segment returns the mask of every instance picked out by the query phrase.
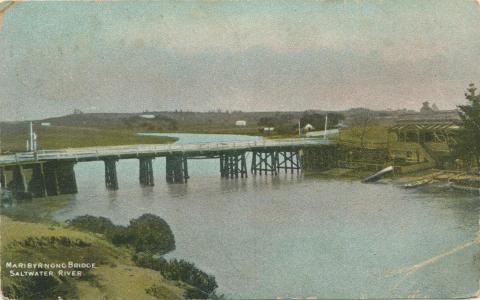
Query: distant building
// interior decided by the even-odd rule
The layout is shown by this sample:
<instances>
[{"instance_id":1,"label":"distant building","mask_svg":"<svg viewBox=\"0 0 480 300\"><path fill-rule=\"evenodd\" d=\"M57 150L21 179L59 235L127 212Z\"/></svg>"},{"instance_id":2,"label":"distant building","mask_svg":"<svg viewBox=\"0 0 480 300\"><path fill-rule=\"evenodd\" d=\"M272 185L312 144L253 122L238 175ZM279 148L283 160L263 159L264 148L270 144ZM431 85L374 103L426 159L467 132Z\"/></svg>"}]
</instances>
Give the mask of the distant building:
<instances>
[{"instance_id":1,"label":"distant building","mask_svg":"<svg viewBox=\"0 0 480 300\"><path fill-rule=\"evenodd\" d=\"M150 119L154 119L155 117L155 115L149 114L144 114L140 115L141 118Z\"/></svg>"},{"instance_id":2,"label":"distant building","mask_svg":"<svg viewBox=\"0 0 480 300\"><path fill-rule=\"evenodd\" d=\"M51 123L49 122L43 122L42 121L41 126L45 126L46 127L51 126Z\"/></svg>"},{"instance_id":3,"label":"distant building","mask_svg":"<svg viewBox=\"0 0 480 300\"><path fill-rule=\"evenodd\" d=\"M236 126L241 127L245 127L247 124L247 122L243 120L237 120L235 123Z\"/></svg>"},{"instance_id":4,"label":"distant building","mask_svg":"<svg viewBox=\"0 0 480 300\"><path fill-rule=\"evenodd\" d=\"M425 117L427 115L434 115L435 113L424 114L425 119L421 120L409 120L399 121L388 130L396 135L396 139L390 145L390 154L398 159L404 159L405 161L426 162L430 162L440 166L447 166L452 164L451 145L456 143L455 138L458 132L461 128L461 123L455 119L429 119Z\"/></svg>"},{"instance_id":5,"label":"distant building","mask_svg":"<svg viewBox=\"0 0 480 300\"><path fill-rule=\"evenodd\" d=\"M305 132L309 132L310 131L315 130L314 126L313 126L310 124L306 124L303 129L304 129Z\"/></svg>"},{"instance_id":6,"label":"distant building","mask_svg":"<svg viewBox=\"0 0 480 300\"><path fill-rule=\"evenodd\" d=\"M343 119L342 121L341 119L335 127L339 129L347 128L348 126L345 124L344 123Z\"/></svg>"},{"instance_id":7,"label":"distant building","mask_svg":"<svg viewBox=\"0 0 480 300\"><path fill-rule=\"evenodd\" d=\"M265 127L264 130L264 132L272 132L276 129L273 127Z\"/></svg>"},{"instance_id":8,"label":"distant building","mask_svg":"<svg viewBox=\"0 0 480 300\"><path fill-rule=\"evenodd\" d=\"M330 129L328 130L319 131L315 131L307 132L306 135L308 137L325 137L325 135L330 136L334 136L339 134L340 130L338 129Z\"/></svg>"},{"instance_id":9,"label":"distant building","mask_svg":"<svg viewBox=\"0 0 480 300\"><path fill-rule=\"evenodd\" d=\"M428 101L427 101L425 101L425 103L424 101L420 110L420 113L430 113L435 111L430 107L430 105Z\"/></svg>"}]
</instances>

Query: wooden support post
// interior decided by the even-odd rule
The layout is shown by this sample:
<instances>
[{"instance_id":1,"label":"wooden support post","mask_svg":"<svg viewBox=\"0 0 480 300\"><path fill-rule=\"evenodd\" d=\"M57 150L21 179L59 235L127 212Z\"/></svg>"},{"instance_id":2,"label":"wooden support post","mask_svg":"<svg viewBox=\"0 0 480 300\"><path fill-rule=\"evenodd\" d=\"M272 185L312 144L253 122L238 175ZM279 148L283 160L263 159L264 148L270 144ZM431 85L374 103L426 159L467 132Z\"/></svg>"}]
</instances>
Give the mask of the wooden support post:
<instances>
[{"instance_id":1,"label":"wooden support post","mask_svg":"<svg viewBox=\"0 0 480 300\"><path fill-rule=\"evenodd\" d=\"M65 162L57 163L57 176L59 192L61 194L74 194L78 192L77 188L75 172L74 171L74 162L69 161Z\"/></svg>"},{"instance_id":2,"label":"wooden support post","mask_svg":"<svg viewBox=\"0 0 480 300\"><path fill-rule=\"evenodd\" d=\"M166 157L166 179L168 183L185 183L189 177L188 176L188 171L187 158L180 155L170 155Z\"/></svg>"},{"instance_id":3,"label":"wooden support post","mask_svg":"<svg viewBox=\"0 0 480 300\"><path fill-rule=\"evenodd\" d=\"M221 153L219 157L220 163L220 172L222 179L224 176L224 155L222 154Z\"/></svg>"},{"instance_id":4,"label":"wooden support post","mask_svg":"<svg viewBox=\"0 0 480 300\"><path fill-rule=\"evenodd\" d=\"M231 153L229 156L229 166L230 174L230 178L234 178L235 176L235 163L234 165L235 161L234 157Z\"/></svg>"},{"instance_id":5,"label":"wooden support post","mask_svg":"<svg viewBox=\"0 0 480 300\"><path fill-rule=\"evenodd\" d=\"M297 151L294 156L296 160L296 161L295 165L297 173L299 173L302 167L301 164L299 152ZM293 157L292 159L292 164L293 162ZM293 167L292 169L292 174L293 172Z\"/></svg>"},{"instance_id":6,"label":"wooden support post","mask_svg":"<svg viewBox=\"0 0 480 300\"><path fill-rule=\"evenodd\" d=\"M271 160L271 173L272 175L276 175L278 174L277 167L278 161L277 159L278 157L275 151L271 151L273 152L270 152Z\"/></svg>"},{"instance_id":7,"label":"wooden support post","mask_svg":"<svg viewBox=\"0 0 480 300\"><path fill-rule=\"evenodd\" d=\"M149 157L143 157L139 158L139 181L141 185L146 186L154 186L153 164L153 162L152 164L153 158Z\"/></svg>"},{"instance_id":8,"label":"wooden support post","mask_svg":"<svg viewBox=\"0 0 480 300\"><path fill-rule=\"evenodd\" d=\"M251 171L254 174L258 173L257 172L257 166L256 162L257 154L259 152L253 151L252 154Z\"/></svg>"},{"instance_id":9,"label":"wooden support post","mask_svg":"<svg viewBox=\"0 0 480 300\"><path fill-rule=\"evenodd\" d=\"M251 171L256 174L257 170L261 176L263 170L264 174L268 174L269 172L273 175L277 175L280 167L279 153L275 151L254 151L253 154Z\"/></svg>"},{"instance_id":10,"label":"wooden support post","mask_svg":"<svg viewBox=\"0 0 480 300\"><path fill-rule=\"evenodd\" d=\"M56 162L48 162L43 165L43 172L44 174L46 191L48 196L54 196L59 194L57 167Z\"/></svg>"},{"instance_id":11,"label":"wooden support post","mask_svg":"<svg viewBox=\"0 0 480 300\"><path fill-rule=\"evenodd\" d=\"M47 195L46 190L45 178L42 164L36 164L32 166L32 174L31 179L28 185L28 189L32 194L33 197L44 197Z\"/></svg>"},{"instance_id":12,"label":"wooden support post","mask_svg":"<svg viewBox=\"0 0 480 300\"><path fill-rule=\"evenodd\" d=\"M186 157L182 157L183 163L183 168L184 182L186 183L188 180L189 179L188 166L187 158Z\"/></svg>"},{"instance_id":13,"label":"wooden support post","mask_svg":"<svg viewBox=\"0 0 480 300\"><path fill-rule=\"evenodd\" d=\"M21 192L26 192L27 190L27 185L23 167L22 165L17 165L13 167L13 179L9 187L14 193Z\"/></svg>"},{"instance_id":14,"label":"wooden support post","mask_svg":"<svg viewBox=\"0 0 480 300\"><path fill-rule=\"evenodd\" d=\"M271 167L268 162L269 154L268 152L265 152L263 156L263 160L264 166L263 165L264 170L264 174L267 175L270 168Z\"/></svg>"},{"instance_id":15,"label":"wooden support post","mask_svg":"<svg viewBox=\"0 0 480 300\"><path fill-rule=\"evenodd\" d=\"M248 177L247 166L246 159L246 155L244 151L241 155L241 176L243 179L244 175L246 177Z\"/></svg>"},{"instance_id":16,"label":"wooden support post","mask_svg":"<svg viewBox=\"0 0 480 300\"><path fill-rule=\"evenodd\" d=\"M108 158L110 159L104 159L105 171L105 184L107 189L110 190L118 190L118 180L117 176L116 167L117 159L113 158Z\"/></svg>"},{"instance_id":17,"label":"wooden support post","mask_svg":"<svg viewBox=\"0 0 480 300\"><path fill-rule=\"evenodd\" d=\"M19 200L30 199L32 198L32 194L29 192L23 165L17 165L10 167L12 171L12 180L7 183L7 187L12 193L14 198Z\"/></svg>"},{"instance_id":18,"label":"wooden support post","mask_svg":"<svg viewBox=\"0 0 480 300\"><path fill-rule=\"evenodd\" d=\"M6 181L5 168L0 168L0 187L5 188L7 187Z\"/></svg>"},{"instance_id":19,"label":"wooden support post","mask_svg":"<svg viewBox=\"0 0 480 300\"><path fill-rule=\"evenodd\" d=\"M239 158L237 154L235 152L234 155L234 170L235 178L238 178L239 176L239 168L238 166L239 162Z\"/></svg>"}]
</instances>

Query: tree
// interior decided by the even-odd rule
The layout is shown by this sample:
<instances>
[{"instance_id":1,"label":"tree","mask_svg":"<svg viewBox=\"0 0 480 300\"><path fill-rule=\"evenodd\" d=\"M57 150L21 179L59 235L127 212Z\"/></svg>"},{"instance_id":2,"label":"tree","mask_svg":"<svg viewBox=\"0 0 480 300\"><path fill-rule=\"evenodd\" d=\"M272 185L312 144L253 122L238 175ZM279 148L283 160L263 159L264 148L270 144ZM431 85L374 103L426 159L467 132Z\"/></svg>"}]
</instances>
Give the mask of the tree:
<instances>
[{"instance_id":1,"label":"tree","mask_svg":"<svg viewBox=\"0 0 480 300\"><path fill-rule=\"evenodd\" d=\"M361 108L353 115L351 119L351 123L352 129L355 135L359 137L360 141L360 147L363 148L365 147L365 138L368 132L371 128L373 124L374 118L373 114L370 110Z\"/></svg>"},{"instance_id":2,"label":"tree","mask_svg":"<svg viewBox=\"0 0 480 300\"><path fill-rule=\"evenodd\" d=\"M133 246L137 252L143 252L143 251L161 254L162 255L167 253L175 249L175 243L174 236L168 224L161 218L152 214L145 214L138 218L131 220L128 228L133 240Z\"/></svg>"},{"instance_id":3,"label":"tree","mask_svg":"<svg viewBox=\"0 0 480 300\"><path fill-rule=\"evenodd\" d=\"M461 158L471 166L473 161L476 165L477 169L480 173L480 95L475 93L477 89L473 83L471 83L468 88L465 97L468 102L467 104L458 106L459 115L463 123L463 127L458 134L456 139L457 143L454 149L455 153Z\"/></svg>"},{"instance_id":4,"label":"tree","mask_svg":"<svg viewBox=\"0 0 480 300\"><path fill-rule=\"evenodd\" d=\"M300 127L304 127L308 124L312 125L316 130L324 130L325 126L326 114L313 113L306 111L308 112L304 112L300 119ZM327 125L327 129L331 129L335 127L342 120L344 120L344 116L338 113L330 112L327 119L328 124Z\"/></svg>"}]
</instances>

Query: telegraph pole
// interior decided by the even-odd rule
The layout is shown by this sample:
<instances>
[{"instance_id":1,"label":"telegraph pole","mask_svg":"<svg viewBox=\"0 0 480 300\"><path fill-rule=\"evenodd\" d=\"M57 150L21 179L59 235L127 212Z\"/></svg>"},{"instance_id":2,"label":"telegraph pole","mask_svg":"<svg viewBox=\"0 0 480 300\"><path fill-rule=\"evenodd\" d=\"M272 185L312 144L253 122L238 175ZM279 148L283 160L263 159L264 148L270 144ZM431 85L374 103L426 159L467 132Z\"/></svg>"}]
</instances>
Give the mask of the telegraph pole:
<instances>
[{"instance_id":1,"label":"telegraph pole","mask_svg":"<svg viewBox=\"0 0 480 300\"><path fill-rule=\"evenodd\" d=\"M324 139L328 138L327 137L328 120L328 114L327 112L325 116L325 120L324 135Z\"/></svg>"}]
</instances>

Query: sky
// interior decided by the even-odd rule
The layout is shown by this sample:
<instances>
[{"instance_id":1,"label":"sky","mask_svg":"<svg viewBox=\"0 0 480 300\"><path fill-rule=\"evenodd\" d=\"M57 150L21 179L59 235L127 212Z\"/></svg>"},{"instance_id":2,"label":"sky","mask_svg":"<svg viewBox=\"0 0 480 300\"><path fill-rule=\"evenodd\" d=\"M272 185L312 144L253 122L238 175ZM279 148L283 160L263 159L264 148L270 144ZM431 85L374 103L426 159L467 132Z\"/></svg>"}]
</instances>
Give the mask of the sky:
<instances>
[{"instance_id":1,"label":"sky","mask_svg":"<svg viewBox=\"0 0 480 300\"><path fill-rule=\"evenodd\" d=\"M264 111L319 109L324 110L342 110L354 107L367 107L373 109L419 109L423 101L435 102L440 109L451 109L464 102L464 92L470 82L480 84L480 1L469 0L321 1L244 1L72 2L16 2L3 12L0 36L0 121L36 119L68 114L76 108L86 112L133 112L183 109L196 111L223 110Z\"/></svg>"}]
</instances>

